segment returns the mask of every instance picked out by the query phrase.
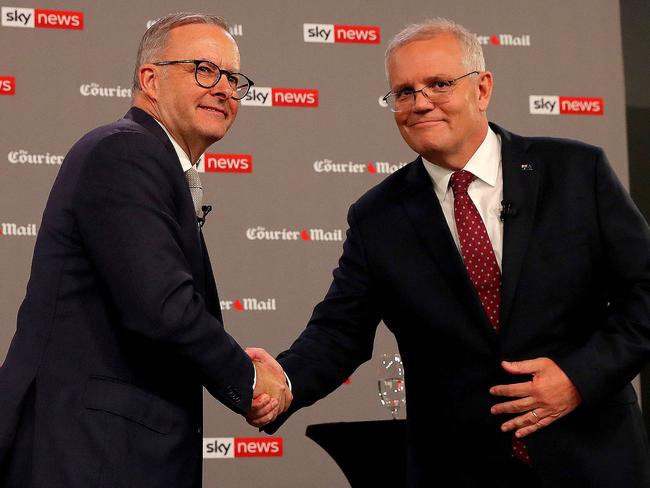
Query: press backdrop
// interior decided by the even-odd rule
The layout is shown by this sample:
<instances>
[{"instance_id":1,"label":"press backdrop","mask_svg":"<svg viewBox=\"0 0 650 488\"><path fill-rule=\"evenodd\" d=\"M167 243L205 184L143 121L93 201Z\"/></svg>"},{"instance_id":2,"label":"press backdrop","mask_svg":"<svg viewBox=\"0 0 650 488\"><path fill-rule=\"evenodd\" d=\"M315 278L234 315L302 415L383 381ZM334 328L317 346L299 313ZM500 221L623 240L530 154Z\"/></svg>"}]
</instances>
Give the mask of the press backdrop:
<instances>
[{"instance_id":1,"label":"press backdrop","mask_svg":"<svg viewBox=\"0 0 650 488\"><path fill-rule=\"evenodd\" d=\"M256 81L256 88L241 109L233 129L208 151L204 172L205 201L214 206L204 230L220 292L227 330L244 346L263 346L275 355L289 345L306 324L314 304L323 297L341 249L347 206L414 155L401 139L389 111L378 102L387 91L382 54L389 39L406 24L434 16L450 16L481 37L488 67L494 74L495 88L488 118L520 134L572 137L604 147L621 181L628 181L622 62L618 2L614 0L570 1L563 0L349 1L131 1L93 2L89 1L3 0L0 36L0 359L4 357L15 328L16 313L24 295L34 242L50 187L69 147L86 131L121 117L129 109L131 77L139 38L152 20L172 11L190 10L221 14L229 21L241 51L242 71ZM375 359L364 365L334 393L315 406L293 416L270 444L257 444L271 453L283 455L204 459L205 487L346 487L348 482L328 455L304 435L306 425L323 422L388 419L390 414L378 402ZM206 394L204 436L243 453L239 438L265 438ZM397 350L393 339L382 325L376 339L375 355Z\"/></svg>"}]
</instances>

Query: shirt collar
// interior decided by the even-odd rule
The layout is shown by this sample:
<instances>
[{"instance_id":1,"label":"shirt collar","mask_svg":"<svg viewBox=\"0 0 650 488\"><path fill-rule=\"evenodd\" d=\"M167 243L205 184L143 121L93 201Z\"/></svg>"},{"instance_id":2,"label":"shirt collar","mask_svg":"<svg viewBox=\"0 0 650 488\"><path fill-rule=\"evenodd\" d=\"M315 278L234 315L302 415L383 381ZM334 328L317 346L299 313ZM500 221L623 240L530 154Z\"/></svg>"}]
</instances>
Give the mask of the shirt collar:
<instances>
[{"instance_id":1,"label":"shirt collar","mask_svg":"<svg viewBox=\"0 0 650 488\"><path fill-rule=\"evenodd\" d=\"M172 144L175 150L181 165L182 169L184 173L190 169L193 166L191 162L189 157L181 147L174 139L165 127L161 122L154 118L156 121L162 128L168 137ZM201 154L195 166L197 167L203 162L204 158L204 154Z\"/></svg>"},{"instance_id":2,"label":"shirt collar","mask_svg":"<svg viewBox=\"0 0 650 488\"><path fill-rule=\"evenodd\" d=\"M501 149L500 139L489 126L484 140L466 164L463 169L472 173L479 179L493 187L497 184L498 173L501 160ZM425 168L431 177L434 183L434 188L438 198L441 202L445 200L448 190L449 182L451 175L455 170L452 170L438 166L422 157Z\"/></svg>"}]
</instances>

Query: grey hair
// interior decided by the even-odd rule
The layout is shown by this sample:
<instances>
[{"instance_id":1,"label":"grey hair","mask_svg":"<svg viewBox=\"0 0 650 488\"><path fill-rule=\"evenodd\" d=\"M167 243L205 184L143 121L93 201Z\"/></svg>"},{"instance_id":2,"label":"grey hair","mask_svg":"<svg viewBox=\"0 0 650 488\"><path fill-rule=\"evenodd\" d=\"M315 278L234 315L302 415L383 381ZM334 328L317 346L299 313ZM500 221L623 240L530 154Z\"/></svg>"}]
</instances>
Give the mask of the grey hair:
<instances>
[{"instance_id":1,"label":"grey hair","mask_svg":"<svg viewBox=\"0 0 650 488\"><path fill-rule=\"evenodd\" d=\"M440 34L449 33L455 36L460 46L462 53L462 57L461 61L466 69L470 71L476 70L480 72L485 71L485 62L482 48L476 36L470 32L464 27L449 19L437 17L420 23L407 25L403 30L396 34L389 43L385 53L385 62L386 74L388 77L388 65L391 58L394 53L399 47L412 42L420 40L428 40Z\"/></svg>"},{"instance_id":2,"label":"grey hair","mask_svg":"<svg viewBox=\"0 0 650 488\"><path fill-rule=\"evenodd\" d=\"M139 77L139 69L142 64L153 62L155 59L165 47L169 33L173 29L184 25L197 24L204 24L215 25L223 29L228 32L228 24L222 17L214 15L189 12L181 12L169 14L155 21L145 32L140 42L137 55L133 78L132 88L134 92L140 90Z\"/></svg>"}]
</instances>

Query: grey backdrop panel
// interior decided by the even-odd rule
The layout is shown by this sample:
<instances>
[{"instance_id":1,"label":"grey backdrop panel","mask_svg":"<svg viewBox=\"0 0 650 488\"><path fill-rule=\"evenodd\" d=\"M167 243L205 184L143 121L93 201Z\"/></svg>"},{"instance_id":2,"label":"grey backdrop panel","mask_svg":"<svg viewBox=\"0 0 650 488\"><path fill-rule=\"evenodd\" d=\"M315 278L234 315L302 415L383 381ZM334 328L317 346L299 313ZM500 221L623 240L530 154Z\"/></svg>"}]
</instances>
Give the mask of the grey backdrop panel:
<instances>
[{"instance_id":1,"label":"grey backdrop panel","mask_svg":"<svg viewBox=\"0 0 650 488\"><path fill-rule=\"evenodd\" d=\"M489 42L484 46L487 64L496 77L490 119L518 133L576 138L604 147L619 177L627 184L628 179L618 1L595 0L586 8L584 2L512 0L438 2L424 1L277 1L222 2L198 1L132 2L44 1L37 4L15 0L11 6L84 12L84 30L0 27L0 76L15 76L15 95L0 96L0 223L5 224L0 239L0 358L4 357L15 328L16 313L24 294L37 227L51 186L59 167L57 161L86 130L119 118L131 104L123 89L129 87L137 44L148 22L177 9L218 13L237 26L235 33L242 54L242 71L255 80L257 86L318 89L318 108L243 106L231 132L207 152L253 155L253 172L248 174L204 173L205 200L215 208L204 228L224 306L225 326L242 345L261 346L275 354L288 346L306 324L314 304L324 295L341 248L338 232L345 232L347 206L387 175L383 172L415 157L402 141L389 112L377 102L388 89L384 75L383 52L388 40L407 23L438 15L452 17ZM375 360L362 366L344 386L312 408L299 412L282 428L283 457L205 460L205 487L345 487L347 482L328 455L304 436L306 424L390 418L377 399ZM304 23L378 26L382 35L380 44L310 43L303 41ZM528 108L530 95L603 98L604 115L533 115ZM259 437L257 432L206 394L204 437L232 438ZM297 231L319 229L332 233L333 241L255 239L257 229ZM375 355L397 349L392 337L382 325L376 339ZM329 169L328 162L365 167L361 173L319 172L314 168ZM92 96L100 88L115 88L113 96ZM505 45L509 34L526 45ZM253 299L258 300L258 310L250 310ZM493 36L502 41L501 46L490 42ZM379 170L370 174L367 163Z\"/></svg>"}]
</instances>

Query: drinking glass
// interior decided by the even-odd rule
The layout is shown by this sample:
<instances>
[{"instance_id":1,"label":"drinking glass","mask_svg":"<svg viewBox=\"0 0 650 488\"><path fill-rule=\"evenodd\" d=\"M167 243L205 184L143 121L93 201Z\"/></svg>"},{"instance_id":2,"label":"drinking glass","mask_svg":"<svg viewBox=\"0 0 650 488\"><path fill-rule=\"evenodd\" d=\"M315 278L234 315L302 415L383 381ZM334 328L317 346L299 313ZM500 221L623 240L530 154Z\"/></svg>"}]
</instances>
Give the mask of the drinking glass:
<instances>
[{"instance_id":1,"label":"drinking glass","mask_svg":"<svg viewBox=\"0 0 650 488\"><path fill-rule=\"evenodd\" d=\"M398 418L397 414L400 408L406 403L405 392L404 371L400 355L396 353L384 354L379 357L378 378L378 382L379 396L381 404L389 409L394 420Z\"/></svg>"}]
</instances>

